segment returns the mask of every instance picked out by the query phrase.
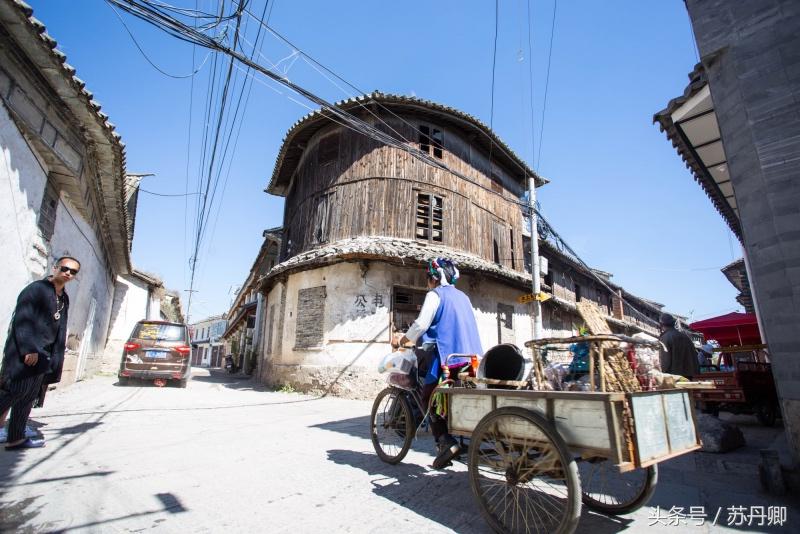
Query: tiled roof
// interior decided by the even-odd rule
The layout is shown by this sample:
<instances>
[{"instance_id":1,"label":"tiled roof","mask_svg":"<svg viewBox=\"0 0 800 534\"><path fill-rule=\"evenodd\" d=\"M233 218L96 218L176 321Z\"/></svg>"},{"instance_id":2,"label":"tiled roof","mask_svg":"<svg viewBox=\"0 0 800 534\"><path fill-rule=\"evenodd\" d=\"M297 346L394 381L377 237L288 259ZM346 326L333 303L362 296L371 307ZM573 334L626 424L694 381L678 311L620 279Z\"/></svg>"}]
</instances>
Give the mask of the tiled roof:
<instances>
[{"instance_id":1,"label":"tiled roof","mask_svg":"<svg viewBox=\"0 0 800 534\"><path fill-rule=\"evenodd\" d=\"M508 166L521 169L528 176L535 177L538 187L548 182L534 171L503 141L485 124L475 117L457 109L427 100L414 97L376 92L340 101L333 104L338 108L348 111L353 111L372 103L396 109L403 108L428 114L433 113L443 116L463 129L477 130L484 134L475 138L476 144L486 144L488 152L489 141L499 148L494 154L498 161L503 157ZM292 175L299 160L303 149L297 146L312 136L317 130L330 123L330 112L325 109L318 109L306 115L296 122L288 131L279 152L270 182L265 191L278 195L285 195Z\"/></svg>"},{"instance_id":2,"label":"tiled roof","mask_svg":"<svg viewBox=\"0 0 800 534\"><path fill-rule=\"evenodd\" d=\"M718 185L709 174L704 164L697 158L694 150L687 144L679 133L671 117L674 112L680 108L691 98L705 87L708 83L706 72L702 64L698 63L689 75L690 82L685 89L683 95L669 101L667 107L654 115L653 122L659 124L660 130L665 133L685 163L686 167L691 170L695 180L699 184L710 199L717 210L740 241L742 240L740 220L720 191Z\"/></svg>"},{"instance_id":3,"label":"tiled roof","mask_svg":"<svg viewBox=\"0 0 800 534\"><path fill-rule=\"evenodd\" d=\"M288 271L303 270L326 264L334 264L342 261L362 259L394 260L398 263L413 266L421 265L433 258L444 257L451 258L462 272L479 272L521 285L531 285L531 278L529 274L515 271L445 246L428 245L412 240L373 236L345 239L299 254L275 266L266 277L267 283L279 275Z\"/></svg>"},{"instance_id":4,"label":"tiled roof","mask_svg":"<svg viewBox=\"0 0 800 534\"><path fill-rule=\"evenodd\" d=\"M110 238L112 253L118 267L123 273L131 270L128 230L131 225L127 219L136 215L127 212L125 193L125 150L120 136L106 114L102 112L100 104L93 99L93 94L86 89L85 82L76 76L76 69L68 64L65 55L57 49L58 42L46 33L45 25L33 16L33 9L22 0L0 0L0 24L11 37L62 101L69 112L82 126L87 144L94 145L97 158L98 174L104 178L93 180L102 208L101 225Z\"/></svg>"}]
</instances>

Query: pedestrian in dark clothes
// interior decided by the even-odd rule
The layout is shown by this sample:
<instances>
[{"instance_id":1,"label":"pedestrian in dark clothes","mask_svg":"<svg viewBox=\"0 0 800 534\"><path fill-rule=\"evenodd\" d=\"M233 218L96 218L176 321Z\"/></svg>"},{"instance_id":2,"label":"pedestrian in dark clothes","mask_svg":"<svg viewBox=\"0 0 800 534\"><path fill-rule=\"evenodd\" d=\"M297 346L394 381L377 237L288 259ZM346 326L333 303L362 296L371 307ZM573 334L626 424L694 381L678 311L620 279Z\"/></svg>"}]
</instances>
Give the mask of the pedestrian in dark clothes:
<instances>
[{"instance_id":1,"label":"pedestrian in dark clothes","mask_svg":"<svg viewBox=\"0 0 800 534\"><path fill-rule=\"evenodd\" d=\"M676 320L674 316L665 313L660 316L659 321L662 332L660 339L666 350L662 350L660 355L662 371L668 373L690 378L699 374L699 366L697 358L697 351L690 337L685 333L675 328Z\"/></svg>"},{"instance_id":2,"label":"pedestrian in dark clothes","mask_svg":"<svg viewBox=\"0 0 800 534\"><path fill-rule=\"evenodd\" d=\"M46 385L60 381L63 365L68 317L69 299L64 289L65 284L74 279L80 269L80 263L73 257L61 257L56 261L50 276L42 280L35 281L24 288L19 295L12 319L9 335L5 346L1 375L2 383L0 390L0 413L11 408L6 450L32 448L44 446L44 441L25 438L25 425L34 403Z\"/></svg>"}]
</instances>

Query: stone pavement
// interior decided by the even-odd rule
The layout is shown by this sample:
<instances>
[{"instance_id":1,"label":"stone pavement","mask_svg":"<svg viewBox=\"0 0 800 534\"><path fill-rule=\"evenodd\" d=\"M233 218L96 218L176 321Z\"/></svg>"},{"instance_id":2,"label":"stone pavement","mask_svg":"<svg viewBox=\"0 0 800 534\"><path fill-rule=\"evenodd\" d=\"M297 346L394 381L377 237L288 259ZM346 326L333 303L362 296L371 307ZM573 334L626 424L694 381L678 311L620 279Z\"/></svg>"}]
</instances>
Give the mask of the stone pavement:
<instances>
[{"instance_id":1,"label":"stone pavement","mask_svg":"<svg viewBox=\"0 0 800 534\"><path fill-rule=\"evenodd\" d=\"M114 377L98 377L49 394L44 408L33 411L33 422L47 439L46 448L21 452L0 451L0 532L129 532L153 529L158 532L448 532L489 533L473 501L465 464L458 463L442 473L430 469L432 441L428 435L419 438L402 464L393 467L377 460L368 437L369 402L261 391L252 382L214 371L198 369L188 388L118 387ZM757 473L758 449L780 436L780 429L762 429L742 418L751 446L727 455L695 453L661 464L659 486L649 506L625 517L609 518L584 509L578 532L720 532L730 530L754 532L796 532L800 526L800 508L795 500L771 498L759 492ZM787 506L784 527L752 526L727 527L728 507L744 506L750 516L751 506ZM676 515L677 508L705 507L706 524ZM710 524L719 508L718 525ZM743 518L734 508L733 519Z\"/></svg>"}]
</instances>

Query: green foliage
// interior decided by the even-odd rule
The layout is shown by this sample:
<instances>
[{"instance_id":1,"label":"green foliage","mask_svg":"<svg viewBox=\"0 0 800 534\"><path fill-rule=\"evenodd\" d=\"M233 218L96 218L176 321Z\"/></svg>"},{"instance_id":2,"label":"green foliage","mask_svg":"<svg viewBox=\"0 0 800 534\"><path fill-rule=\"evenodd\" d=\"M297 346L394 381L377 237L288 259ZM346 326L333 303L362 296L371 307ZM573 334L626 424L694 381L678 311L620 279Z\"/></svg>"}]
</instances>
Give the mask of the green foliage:
<instances>
[{"instance_id":1,"label":"green foliage","mask_svg":"<svg viewBox=\"0 0 800 534\"><path fill-rule=\"evenodd\" d=\"M290 384L283 384L278 390L279 392L284 393L295 393L295 391L294 387Z\"/></svg>"}]
</instances>

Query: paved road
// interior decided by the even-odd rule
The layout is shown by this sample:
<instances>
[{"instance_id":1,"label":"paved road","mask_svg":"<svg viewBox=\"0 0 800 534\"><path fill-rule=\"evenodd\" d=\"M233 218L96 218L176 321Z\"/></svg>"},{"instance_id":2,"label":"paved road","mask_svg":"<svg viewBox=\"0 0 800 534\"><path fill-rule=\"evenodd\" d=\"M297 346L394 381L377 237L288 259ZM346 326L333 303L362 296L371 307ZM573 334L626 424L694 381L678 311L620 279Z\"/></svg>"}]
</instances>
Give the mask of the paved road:
<instances>
[{"instance_id":1,"label":"paved road","mask_svg":"<svg viewBox=\"0 0 800 534\"><path fill-rule=\"evenodd\" d=\"M161 532L445 532L484 533L489 531L473 504L465 465L459 464L444 472L430 470L432 438L422 436L401 466L389 466L377 460L368 437L368 415L371 403L255 390L251 382L197 369L189 388L118 387L113 377L98 377L49 394L46 407L33 412L33 422L47 439L46 448L21 452L0 451L0 531L59 532L135 532L152 529ZM725 528L693 525L653 527L656 505L666 510L673 506L706 506L710 513L720 506L782 504L759 494L753 466L742 461L726 466L720 456L692 455L665 464L652 506L620 519L611 519L585 511L578 532L709 532ZM789 510L788 525L797 525L800 517L796 509ZM749 527L741 530L773 532L778 529Z\"/></svg>"}]
</instances>

